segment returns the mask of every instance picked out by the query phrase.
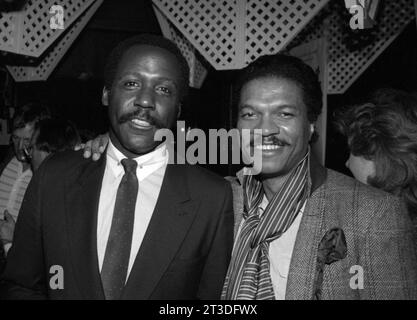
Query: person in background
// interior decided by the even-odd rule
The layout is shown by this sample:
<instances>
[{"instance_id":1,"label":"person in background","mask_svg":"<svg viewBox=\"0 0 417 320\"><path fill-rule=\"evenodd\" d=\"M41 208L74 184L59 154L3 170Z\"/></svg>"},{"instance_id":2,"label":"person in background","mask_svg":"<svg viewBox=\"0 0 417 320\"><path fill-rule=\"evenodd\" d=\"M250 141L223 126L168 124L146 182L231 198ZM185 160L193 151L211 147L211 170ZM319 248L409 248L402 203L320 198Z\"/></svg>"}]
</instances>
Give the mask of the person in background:
<instances>
[{"instance_id":1,"label":"person in background","mask_svg":"<svg viewBox=\"0 0 417 320\"><path fill-rule=\"evenodd\" d=\"M52 119L45 119L37 123L30 145L26 152L30 155L32 170L36 171L44 160L50 155L60 151L71 150L77 145L81 143L81 140L77 130L73 124L66 120Z\"/></svg>"},{"instance_id":2,"label":"person in background","mask_svg":"<svg viewBox=\"0 0 417 320\"><path fill-rule=\"evenodd\" d=\"M32 172L36 171L44 160L50 155L60 151L71 150L80 143L80 137L75 127L69 121L49 118L38 121L35 125L35 128L29 146L24 145L24 151L30 161ZM13 218L11 218L10 223L3 223L1 233L2 237L8 241L9 246L11 246L13 238L15 226L15 222Z\"/></svg>"},{"instance_id":3,"label":"person in background","mask_svg":"<svg viewBox=\"0 0 417 320\"><path fill-rule=\"evenodd\" d=\"M37 122L42 119L48 118L50 115L48 108L41 104L37 103L29 103L18 109L12 121L12 131L11 140L12 152L9 152L0 168L0 238L6 255L10 248L14 227L26 189L32 177L32 173L29 156L26 149L29 147L35 128Z\"/></svg>"},{"instance_id":4,"label":"person in background","mask_svg":"<svg viewBox=\"0 0 417 320\"><path fill-rule=\"evenodd\" d=\"M406 203L410 216L417 228L417 101L416 97L403 91L391 89L380 89L373 94L369 102L347 108L337 114L337 127L347 138L350 154L346 164L355 178L361 182L386 191L402 198Z\"/></svg>"}]
</instances>

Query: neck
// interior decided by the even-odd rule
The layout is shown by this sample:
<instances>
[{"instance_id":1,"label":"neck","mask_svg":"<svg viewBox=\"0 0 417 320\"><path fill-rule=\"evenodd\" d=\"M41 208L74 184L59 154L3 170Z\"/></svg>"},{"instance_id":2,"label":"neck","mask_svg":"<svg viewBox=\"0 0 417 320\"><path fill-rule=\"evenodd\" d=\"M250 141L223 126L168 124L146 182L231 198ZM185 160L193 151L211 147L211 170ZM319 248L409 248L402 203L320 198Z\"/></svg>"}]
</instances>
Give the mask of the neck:
<instances>
[{"instance_id":1,"label":"neck","mask_svg":"<svg viewBox=\"0 0 417 320\"><path fill-rule=\"evenodd\" d=\"M274 195L280 190L290 174L301 163L299 162L298 161L298 165L290 170L285 174L280 176L270 176L266 175L260 176L260 182L261 180L263 186L264 192L268 200L271 200Z\"/></svg>"},{"instance_id":2,"label":"neck","mask_svg":"<svg viewBox=\"0 0 417 320\"><path fill-rule=\"evenodd\" d=\"M28 162L24 161L20 163L22 163L22 172L24 172L30 168L30 164Z\"/></svg>"},{"instance_id":3,"label":"neck","mask_svg":"<svg viewBox=\"0 0 417 320\"><path fill-rule=\"evenodd\" d=\"M263 178L261 179L264 191L269 202L273 197L282 187L289 174L285 174L287 175L276 177L271 177Z\"/></svg>"}]
</instances>

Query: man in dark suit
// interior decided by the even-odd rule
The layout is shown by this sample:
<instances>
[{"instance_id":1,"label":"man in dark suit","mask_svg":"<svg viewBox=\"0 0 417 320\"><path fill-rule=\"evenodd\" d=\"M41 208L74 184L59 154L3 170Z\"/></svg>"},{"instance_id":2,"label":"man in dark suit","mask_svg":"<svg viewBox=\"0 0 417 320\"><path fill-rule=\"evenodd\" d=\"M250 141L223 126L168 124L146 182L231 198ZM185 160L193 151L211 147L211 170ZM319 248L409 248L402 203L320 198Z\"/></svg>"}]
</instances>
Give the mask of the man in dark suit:
<instances>
[{"instance_id":1,"label":"man in dark suit","mask_svg":"<svg viewBox=\"0 0 417 320\"><path fill-rule=\"evenodd\" d=\"M168 163L169 153L164 143L156 142L153 136L157 130L172 127L179 113L180 103L186 92L189 73L187 63L175 45L166 39L153 36L140 36L123 41L110 55L106 70L102 101L108 108L110 123L110 142L105 152L106 156L95 162L83 158L80 153L71 151L54 155L43 163L35 175L27 191L16 228L14 244L10 252L2 284L5 298L28 299L43 298L62 299L219 299L229 261L233 239L233 223L232 196L229 184L221 178L198 167Z\"/></svg>"}]
</instances>

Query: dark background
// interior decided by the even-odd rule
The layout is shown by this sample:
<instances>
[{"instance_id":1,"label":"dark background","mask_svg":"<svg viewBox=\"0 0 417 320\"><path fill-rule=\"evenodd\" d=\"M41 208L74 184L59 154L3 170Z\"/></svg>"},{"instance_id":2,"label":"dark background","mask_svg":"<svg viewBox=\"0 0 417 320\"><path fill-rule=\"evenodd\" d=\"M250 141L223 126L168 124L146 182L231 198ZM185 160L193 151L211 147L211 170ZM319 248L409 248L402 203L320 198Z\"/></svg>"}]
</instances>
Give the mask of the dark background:
<instances>
[{"instance_id":1,"label":"dark background","mask_svg":"<svg viewBox=\"0 0 417 320\"><path fill-rule=\"evenodd\" d=\"M151 1L126 0L118 1L105 0L99 9L62 59L47 81L43 82L13 83L14 104L18 106L33 100L45 102L57 113L66 118L73 121L86 136L105 132L107 127L106 109L101 103L103 68L108 54L117 43L126 38L139 33L162 34L151 6ZM332 126L334 111L341 107L363 101L372 90L381 87L390 87L417 92L417 37L415 20L404 31L343 95L330 95L328 99L328 125L326 160L326 166L348 174L344 166L348 153L344 139L336 133ZM231 83L237 73L233 71L217 71L208 65L209 73L201 89L191 89L190 95L184 104L181 119L186 120L188 125L205 129L231 128L233 124L233 113L231 91ZM237 167L224 165L207 167L223 175L233 174Z\"/></svg>"}]
</instances>

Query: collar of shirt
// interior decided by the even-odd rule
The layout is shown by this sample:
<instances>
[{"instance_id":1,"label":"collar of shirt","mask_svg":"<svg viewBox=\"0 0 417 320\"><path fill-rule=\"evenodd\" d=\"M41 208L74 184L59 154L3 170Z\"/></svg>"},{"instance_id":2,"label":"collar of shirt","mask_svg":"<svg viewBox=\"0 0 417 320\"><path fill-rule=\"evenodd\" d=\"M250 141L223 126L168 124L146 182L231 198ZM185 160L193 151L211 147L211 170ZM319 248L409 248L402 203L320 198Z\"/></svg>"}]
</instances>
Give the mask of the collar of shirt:
<instances>
[{"instance_id":1,"label":"collar of shirt","mask_svg":"<svg viewBox=\"0 0 417 320\"><path fill-rule=\"evenodd\" d=\"M133 159L138 163L137 170L137 176L139 181L143 181L145 179L154 172L162 167L167 165L169 156L168 151L165 144L162 144L155 149L155 150L151 152L135 158ZM107 159L106 166L108 166L115 177L119 177L119 176L124 174L124 169L121 163L121 160L126 158L114 145L110 140L109 142L106 155Z\"/></svg>"},{"instance_id":2,"label":"collar of shirt","mask_svg":"<svg viewBox=\"0 0 417 320\"><path fill-rule=\"evenodd\" d=\"M257 214L258 212L259 217L263 217L262 216L265 210L269 203L268 199L267 199L266 195L264 195L262 200L258 207ZM299 213L300 214L302 215L303 213L306 202L307 201L305 201L302 206ZM239 231L242 226L245 220L243 217L241 221L240 220ZM237 232L240 233L240 232L241 231Z\"/></svg>"},{"instance_id":3,"label":"collar of shirt","mask_svg":"<svg viewBox=\"0 0 417 320\"><path fill-rule=\"evenodd\" d=\"M264 195L262 200L259 206L258 207L258 214L260 218L263 214L265 210L269 203L268 199L267 199L266 195ZM301 208L300 209L299 214L303 214L304 209L306 202L305 200Z\"/></svg>"}]
</instances>

